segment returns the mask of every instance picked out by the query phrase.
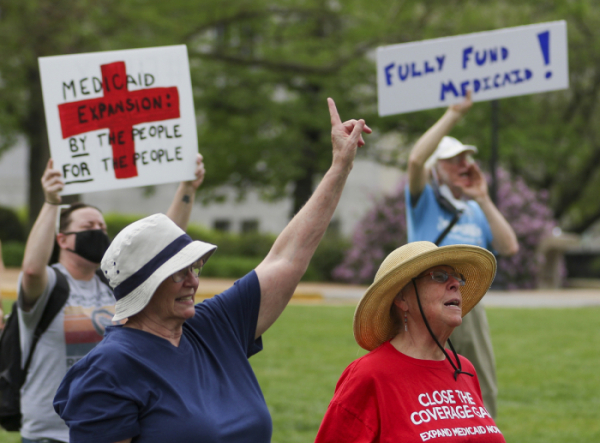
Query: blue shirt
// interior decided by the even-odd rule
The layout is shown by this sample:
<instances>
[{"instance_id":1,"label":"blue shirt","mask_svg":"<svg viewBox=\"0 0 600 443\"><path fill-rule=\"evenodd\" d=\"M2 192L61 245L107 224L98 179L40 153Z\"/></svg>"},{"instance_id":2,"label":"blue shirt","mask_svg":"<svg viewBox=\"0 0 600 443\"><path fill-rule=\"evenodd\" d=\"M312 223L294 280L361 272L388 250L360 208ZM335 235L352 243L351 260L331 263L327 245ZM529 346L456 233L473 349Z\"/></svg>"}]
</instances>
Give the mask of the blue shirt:
<instances>
[{"instance_id":1,"label":"blue shirt","mask_svg":"<svg viewBox=\"0 0 600 443\"><path fill-rule=\"evenodd\" d=\"M71 368L59 388L54 401L54 408L70 427L70 442L110 443L132 437L134 442L270 442L272 428L271 418L259 385L247 358L262 349L261 339L254 340L260 303L260 286L255 272L251 272L222 294L196 305L196 315L185 322L179 348L157 336L140 330L118 326L108 327L103 341L91 352Z\"/></svg>"},{"instance_id":2,"label":"blue shirt","mask_svg":"<svg viewBox=\"0 0 600 443\"><path fill-rule=\"evenodd\" d=\"M439 205L431 186L427 184L414 207L408 186L405 187L408 242L421 241L435 242L440 234L448 225L455 215ZM444 246L458 244L465 244L477 246L492 250L491 244L493 237L489 224L482 210L474 200L466 201L467 207L460 217L458 221L438 246Z\"/></svg>"}]
</instances>

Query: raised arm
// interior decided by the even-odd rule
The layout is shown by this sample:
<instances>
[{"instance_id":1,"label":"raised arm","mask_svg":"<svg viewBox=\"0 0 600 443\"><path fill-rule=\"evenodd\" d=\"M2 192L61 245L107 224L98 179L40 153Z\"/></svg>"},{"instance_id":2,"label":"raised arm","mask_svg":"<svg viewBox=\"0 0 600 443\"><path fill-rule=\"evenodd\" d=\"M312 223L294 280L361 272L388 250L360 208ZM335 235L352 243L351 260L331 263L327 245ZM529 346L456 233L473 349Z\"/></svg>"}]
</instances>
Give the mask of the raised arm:
<instances>
[{"instance_id":1,"label":"raised arm","mask_svg":"<svg viewBox=\"0 0 600 443\"><path fill-rule=\"evenodd\" d=\"M452 129L456 124L468 111L472 107L471 92L468 90L465 100L458 104L449 107L441 118L421 136L412 149L409 155L408 166L409 189L412 197L416 197L420 196L428 180L427 172L425 166L426 161L434 152L443 137L449 134Z\"/></svg>"},{"instance_id":2,"label":"raised arm","mask_svg":"<svg viewBox=\"0 0 600 443\"><path fill-rule=\"evenodd\" d=\"M519 249L518 241L515 233L513 229L495 205L489 195L487 183L483 174L477 164L473 163L469 167L468 171L470 186L461 188L463 194L477 202L483 211L490 226L493 237L492 246L500 255L509 256L516 254Z\"/></svg>"},{"instance_id":3,"label":"raised arm","mask_svg":"<svg viewBox=\"0 0 600 443\"><path fill-rule=\"evenodd\" d=\"M196 191L203 181L205 172L202 155L197 154L195 176L196 176L195 180L189 181L181 182L175 194L172 202L166 214L171 219L181 228L185 231L189 222L190 215L193 207Z\"/></svg>"},{"instance_id":4,"label":"raised arm","mask_svg":"<svg viewBox=\"0 0 600 443\"><path fill-rule=\"evenodd\" d=\"M363 145L362 132L370 133L371 129L365 125L364 120L352 120L342 123L333 100L329 97L328 102L331 119L332 131L333 157L332 164L312 196L281 233L267 256L256 269L261 289L261 302L256 333L256 337L262 335L275 321L287 305L300 279L305 272L312 257L332 217L353 164L357 148Z\"/></svg>"},{"instance_id":5,"label":"raised arm","mask_svg":"<svg viewBox=\"0 0 600 443\"><path fill-rule=\"evenodd\" d=\"M25 310L31 307L43 292L46 286L48 277L46 267L51 256L54 245L56 220L59 212L59 206L61 202L60 191L65 187L60 171L53 169L53 160L50 159L41 180L43 190L45 198L45 202L32 228L26 243L22 267L23 275L21 284L23 297L23 305Z\"/></svg>"}]
</instances>

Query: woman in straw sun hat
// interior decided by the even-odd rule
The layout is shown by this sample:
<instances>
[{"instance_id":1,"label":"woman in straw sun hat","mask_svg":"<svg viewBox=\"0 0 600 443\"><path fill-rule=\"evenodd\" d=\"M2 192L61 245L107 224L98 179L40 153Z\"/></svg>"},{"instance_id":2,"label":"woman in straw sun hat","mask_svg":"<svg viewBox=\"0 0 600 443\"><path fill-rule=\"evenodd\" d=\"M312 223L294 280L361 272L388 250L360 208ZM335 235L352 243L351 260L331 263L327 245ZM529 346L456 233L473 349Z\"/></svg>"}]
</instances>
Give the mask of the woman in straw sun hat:
<instances>
[{"instance_id":1,"label":"woman in straw sun hat","mask_svg":"<svg viewBox=\"0 0 600 443\"><path fill-rule=\"evenodd\" d=\"M90 353L71 368L58 390L54 402L55 409L68 425L70 441L92 443L136 442L140 443L189 442L268 443L271 438L271 417L248 358L262 349L261 335L277 320L291 297L330 221L352 167L357 148L363 145L362 132L371 132L362 119L341 122L333 100L328 99L332 130L333 158L331 166L312 196L276 239L268 255L257 267L223 293L194 306L194 296L199 285L199 272L217 247L190 238L164 215L156 214L129 225L113 241L102 260L101 267L113 287L116 303L114 320L128 319L124 326L109 326L103 341Z\"/></svg>"},{"instance_id":2,"label":"woman in straw sun hat","mask_svg":"<svg viewBox=\"0 0 600 443\"><path fill-rule=\"evenodd\" d=\"M391 252L381 265L372 284L359 302L354 317L354 336L359 345L370 352L352 363L342 374L317 436L316 442L419 442L442 437L444 442L506 442L484 406L476 374L470 362L454 352L449 338L454 328L460 325L463 317L479 302L493 281L496 270L496 260L490 252L477 246L461 245L438 247L431 242L412 242Z\"/></svg>"}]
</instances>

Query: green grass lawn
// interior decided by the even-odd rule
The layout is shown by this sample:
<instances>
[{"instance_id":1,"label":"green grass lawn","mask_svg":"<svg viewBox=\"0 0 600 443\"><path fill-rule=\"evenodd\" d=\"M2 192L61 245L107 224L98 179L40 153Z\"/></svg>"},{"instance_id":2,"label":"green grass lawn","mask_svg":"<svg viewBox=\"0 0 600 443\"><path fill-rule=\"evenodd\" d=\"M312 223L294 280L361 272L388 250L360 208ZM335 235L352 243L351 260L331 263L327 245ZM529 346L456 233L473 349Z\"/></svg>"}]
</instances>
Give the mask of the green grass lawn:
<instances>
[{"instance_id":1,"label":"green grass lawn","mask_svg":"<svg viewBox=\"0 0 600 443\"><path fill-rule=\"evenodd\" d=\"M499 416L496 421L508 442L546 443L559 442L597 443L600 439L600 354L595 346L600 340L600 308L556 309L506 309L492 308L487 310L496 354L499 383ZM331 397L338 378L343 370L350 362L365 353L355 344L352 334L353 306L308 306L294 305L289 307L279 320L264 336L265 350L251 359L272 415L274 426L273 443L312 442ZM18 435L0 432L0 443L20 443Z\"/></svg>"},{"instance_id":2,"label":"green grass lawn","mask_svg":"<svg viewBox=\"0 0 600 443\"><path fill-rule=\"evenodd\" d=\"M508 442L546 443L559 442L600 442L600 353L595 346L600 340L600 308L562 309L508 309L490 308L488 312L496 356L499 382L499 413L497 423ZM364 353L354 342L351 327L354 308L326 306L290 306L280 319L264 337L265 351L251 359L272 414L274 424L273 443L312 442L331 397L339 375L351 361Z\"/></svg>"}]
</instances>

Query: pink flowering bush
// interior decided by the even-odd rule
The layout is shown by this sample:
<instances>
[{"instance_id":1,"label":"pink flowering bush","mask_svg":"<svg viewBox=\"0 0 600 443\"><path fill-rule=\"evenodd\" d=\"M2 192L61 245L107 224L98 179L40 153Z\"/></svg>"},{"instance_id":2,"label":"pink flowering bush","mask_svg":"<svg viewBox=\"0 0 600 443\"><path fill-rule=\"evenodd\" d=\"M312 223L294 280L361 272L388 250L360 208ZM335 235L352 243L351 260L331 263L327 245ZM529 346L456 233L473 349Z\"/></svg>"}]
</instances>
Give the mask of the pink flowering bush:
<instances>
[{"instance_id":1,"label":"pink flowering bush","mask_svg":"<svg viewBox=\"0 0 600 443\"><path fill-rule=\"evenodd\" d=\"M537 253L538 246L543 238L552 235L553 228L557 226L551 209L548 204L548 194L547 190L534 191L519 177L513 179L506 170L498 167L497 172L498 189L497 196L498 208L511 225L517 236L519 243L519 252L512 257L498 257L498 272L494 284L495 286L508 289L533 288L537 286L537 277L545 261L543 255ZM563 269L561 278L566 275Z\"/></svg>"},{"instance_id":2,"label":"pink flowering bush","mask_svg":"<svg viewBox=\"0 0 600 443\"><path fill-rule=\"evenodd\" d=\"M400 183L396 191L377 202L358 224L352 237L352 245L346 254L343 263L333 270L334 280L357 284L370 284L384 258L395 249L407 242L407 229L404 190L404 183Z\"/></svg>"},{"instance_id":3,"label":"pink flowering bush","mask_svg":"<svg viewBox=\"0 0 600 443\"><path fill-rule=\"evenodd\" d=\"M512 257L499 257L498 262L498 272L494 283L495 287L508 289L533 288L537 283L536 278L545 258L537 253L537 248L542 238L549 235L556 224L548 203L548 195L546 191L535 191L528 187L521 178L512 178L508 172L501 168L497 169L498 190L498 208L514 229L519 241L520 251ZM391 194L383 197L365 216L357 226L352 239L352 246L347 252L343 262L333 270L334 280L357 284L371 284L382 260L392 251L407 242L404 182Z\"/></svg>"}]
</instances>

